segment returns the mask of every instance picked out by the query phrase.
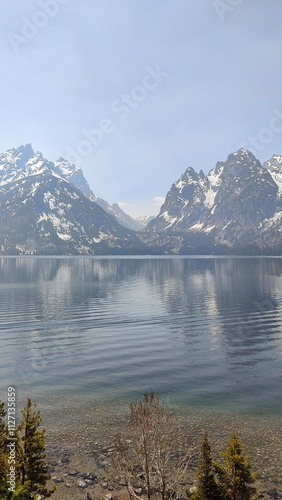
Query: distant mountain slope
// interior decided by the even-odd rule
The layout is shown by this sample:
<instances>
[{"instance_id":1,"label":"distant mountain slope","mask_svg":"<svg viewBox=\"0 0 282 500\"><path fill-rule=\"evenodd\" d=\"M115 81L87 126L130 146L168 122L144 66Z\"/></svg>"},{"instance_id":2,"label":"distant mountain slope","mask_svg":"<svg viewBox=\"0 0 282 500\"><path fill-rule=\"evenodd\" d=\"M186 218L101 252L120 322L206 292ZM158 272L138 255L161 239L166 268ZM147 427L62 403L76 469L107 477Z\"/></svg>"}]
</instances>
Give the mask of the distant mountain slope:
<instances>
[{"instance_id":1,"label":"distant mountain slope","mask_svg":"<svg viewBox=\"0 0 282 500\"><path fill-rule=\"evenodd\" d=\"M121 209L117 203L115 203L111 205L106 201L100 198L96 198L95 201L97 204L110 214L116 217L117 221L125 227L132 230L137 231L138 231L142 230L144 226L137 220L134 219L127 214Z\"/></svg>"},{"instance_id":2,"label":"distant mountain slope","mask_svg":"<svg viewBox=\"0 0 282 500\"><path fill-rule=\"evenodd\" d=\"M141 228L145 228L147 224L153 220L154 218L154 216L140 216L136 218L136 221L140 223L139 224L143 227Z\"/></svg>"}]
</instances>

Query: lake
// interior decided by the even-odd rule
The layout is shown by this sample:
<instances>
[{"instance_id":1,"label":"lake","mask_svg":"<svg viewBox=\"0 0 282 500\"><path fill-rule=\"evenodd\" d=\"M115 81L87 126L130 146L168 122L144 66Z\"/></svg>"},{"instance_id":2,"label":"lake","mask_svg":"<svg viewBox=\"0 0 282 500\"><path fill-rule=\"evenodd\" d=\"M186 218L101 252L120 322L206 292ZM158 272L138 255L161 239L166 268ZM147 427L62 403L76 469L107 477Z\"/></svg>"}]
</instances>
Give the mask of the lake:
<instances>
[{"instance_id":1,"label":"lake","mask_svg":"<svg viewBox=\"0 0 282 500\"><path fill-rule=\"evenodd\" d=\"M0 262L0 320L1 328L0 399L4 400L8 386L15 386L20 397L27 394L48 397L78 395L82 398L95 397L110 401L127 401L141 397L145 391L151 389L160 394L166 403L177 406L263 415L280 415L282 410L281 384L282 366L282 258L184 257L143 257L1 257Z\"/></svg>"}]
</instances>

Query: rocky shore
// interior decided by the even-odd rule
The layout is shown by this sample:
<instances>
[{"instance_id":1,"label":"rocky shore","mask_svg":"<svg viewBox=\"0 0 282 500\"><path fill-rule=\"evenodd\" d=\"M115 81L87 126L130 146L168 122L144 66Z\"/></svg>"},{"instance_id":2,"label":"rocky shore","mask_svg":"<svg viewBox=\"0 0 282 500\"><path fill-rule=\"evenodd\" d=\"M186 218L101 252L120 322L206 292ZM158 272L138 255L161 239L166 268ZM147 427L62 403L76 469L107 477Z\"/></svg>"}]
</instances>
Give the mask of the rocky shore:
<instances>
[{"instance_id":1,"label":"rocky shore","mask_svg":"<svg viewBox=\"0 0 282 500\"><path fill-rule=\"evenodd\" d=\"M123 500L128 499L125 487L115 480L115 475L111 463L112 456L115 451L115 435L126 430L128 421L128 405L124 403L92 400L76 400L64 398L58 403L57 399L46 401L37 401L47 431L46 436L48 459L50 466L51 479L50 484L56 484L56 491L52 500L81 499L94 500ZM274 500L282 498L282 464L281 427L282 417L261 417L207 410L176 408L175 413L178 417L177 423L178 429L191 452L192 458L183 486L183 498L189 498L195 484L195 474L198 462L200 444L204 429L208 430L215 459L220 460L233 430L237 432L244 445L244 453L249 456L254 470L258 472L257 486L261 499L270 499Z\"/></svg>"}]
</instances>

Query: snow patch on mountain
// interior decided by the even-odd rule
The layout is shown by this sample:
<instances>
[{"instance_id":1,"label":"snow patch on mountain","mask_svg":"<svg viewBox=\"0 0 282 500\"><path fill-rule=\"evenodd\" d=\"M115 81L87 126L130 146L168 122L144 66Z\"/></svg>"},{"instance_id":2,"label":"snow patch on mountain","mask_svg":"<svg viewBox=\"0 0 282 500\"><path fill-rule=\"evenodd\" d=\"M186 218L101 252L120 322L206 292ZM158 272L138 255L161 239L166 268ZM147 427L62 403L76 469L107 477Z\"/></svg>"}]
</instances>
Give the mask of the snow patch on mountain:
<instances>
[{"instance_id":1,"label":"snow patch on mountain","mask_svg":"<svg viewBox=\"0 0 282 500\"><path fill-rule=\"evenodd\" d=\"M279 196L282 197L282 155L273 155L271 159L264 163L263 166L269 173L277 185L278 187Z\"/></svg>"}]
</instances>

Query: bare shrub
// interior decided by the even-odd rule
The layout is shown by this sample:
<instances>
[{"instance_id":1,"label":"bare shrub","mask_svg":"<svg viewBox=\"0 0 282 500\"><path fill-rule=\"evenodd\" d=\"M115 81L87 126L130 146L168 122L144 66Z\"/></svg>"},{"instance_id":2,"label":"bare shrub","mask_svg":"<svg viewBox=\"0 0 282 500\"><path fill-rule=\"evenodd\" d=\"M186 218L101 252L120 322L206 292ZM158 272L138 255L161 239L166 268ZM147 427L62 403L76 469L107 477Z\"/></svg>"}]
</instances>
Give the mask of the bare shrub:
<instances>
[{"instance_id":1,"label":"bare shrub","mask_svg":"<svg viewBox=\"0 0 282 500\"><path fill-rule=\"evenodd\" d=\"M153 495L164 500L177 497L179 485L188 467L190 456L186 449L185 445L180 438L177 431L177 421L171 410L161 402L160 398L152 392L144 394L143 400L130 403L130 421L127 435L118 436L116 443L117 452L113 458L113 463L116 474L126 486L130 499L143 498L152 499Z\"/></svg>"}]
</instances>

